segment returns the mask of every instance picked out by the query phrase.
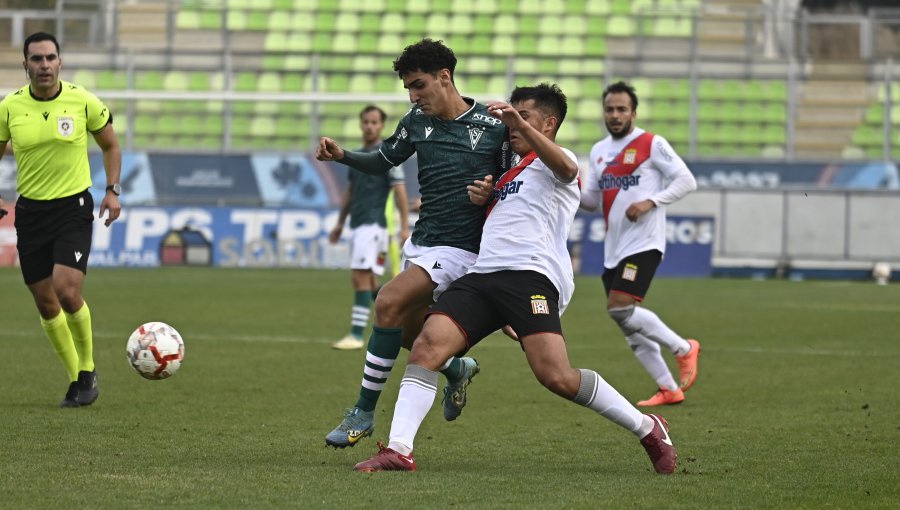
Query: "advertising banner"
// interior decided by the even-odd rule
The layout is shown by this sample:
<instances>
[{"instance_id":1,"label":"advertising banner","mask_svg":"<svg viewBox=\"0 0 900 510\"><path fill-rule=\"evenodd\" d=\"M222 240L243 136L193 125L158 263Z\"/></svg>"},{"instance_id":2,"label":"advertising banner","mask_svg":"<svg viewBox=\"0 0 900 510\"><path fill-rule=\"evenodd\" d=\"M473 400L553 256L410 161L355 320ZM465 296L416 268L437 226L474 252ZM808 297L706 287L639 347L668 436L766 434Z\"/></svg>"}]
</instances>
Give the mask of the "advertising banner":
<instances>
[{"instance_id":1,"label":"advertising banner","mask_svg":"<svg viewBox=\"0 0 900 510\"><path fill-rule=\"evenodd\" d=\"M667 216L667 248L662 262L656 274L660 276L706 277L711 275L712 242L714 237L714 221L712 217L688 216ZM606 231L605 221L602 214L578 214L569 236L569 251L572 256L576 274L600 275L604 270L604 242Z\"/></svg>"}]
</instances>

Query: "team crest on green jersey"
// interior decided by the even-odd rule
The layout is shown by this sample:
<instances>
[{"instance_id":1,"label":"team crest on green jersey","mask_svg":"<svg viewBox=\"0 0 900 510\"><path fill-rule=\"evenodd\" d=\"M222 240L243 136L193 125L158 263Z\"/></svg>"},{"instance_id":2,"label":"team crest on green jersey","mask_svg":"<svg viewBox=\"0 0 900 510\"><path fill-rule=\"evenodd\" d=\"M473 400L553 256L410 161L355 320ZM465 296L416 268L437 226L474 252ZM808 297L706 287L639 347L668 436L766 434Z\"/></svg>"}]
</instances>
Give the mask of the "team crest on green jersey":
<instances>
[{"instance_id":1,"label":"team crest on green jersey","mask_svg":"<svg viewBox=\"0 0 900 510\"><path fill-rule=\"evenodd\" d=\"M484 132L484 129L480 127L468 125L468 131L472 149L473 150L475 149Z\"/></svg>"}]
</instances>

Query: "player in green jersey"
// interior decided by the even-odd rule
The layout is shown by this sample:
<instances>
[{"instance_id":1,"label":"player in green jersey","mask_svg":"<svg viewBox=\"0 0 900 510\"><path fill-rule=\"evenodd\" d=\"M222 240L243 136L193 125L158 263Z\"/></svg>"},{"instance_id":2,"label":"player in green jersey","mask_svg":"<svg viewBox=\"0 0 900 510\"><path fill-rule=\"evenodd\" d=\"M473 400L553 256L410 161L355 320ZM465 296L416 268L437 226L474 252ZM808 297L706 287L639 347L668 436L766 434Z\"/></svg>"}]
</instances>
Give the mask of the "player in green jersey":
<instances>
[{"instance_id":1,"label":"player in green jersey","mask_svg":"<svg viewBox=\"0 0 900 510\"><path fill-rule=\"evenodd\" d=\"M357 350L365 347L362 335L369 319L370 307L379 279L383 274L390 233L386 227L385 205L391 190L400 216L400 241L401 245L409 236L409 206L402 167L397 166L386 173L377 175L364 173L350 167L348 176L349 184L345 192L337 223L328 236L331 243L336 243L340 239L346 219L349 213L352 232L350 244L352 280L354 291L354 302L351 315L351 331L331 347L342 350ZM369 105L360 112L360 126L363 137L363 147L360 151L373 152L378 150L386 116L385 112L377 106Z\"/></svg>"},{"instance_id":2,"label":"player in green jersey","mask_svg":"<svg viewBox=\"0 0 900 510\"><path fill-rule=\"evenodd\" d=\"M109 111L97 97L78 86L58 79L61 64L59 44L51 33L34 33L25 40L23 50L25 60L23 64L30 83L5 97L0 104L0 158L11 139L18 166L17 186L19 197L15 206L15 221L19 259L24 280L32 294L41 319L41 325L66 369L69 381L68 391L60 404L63 408L91 405L99 395L93 357L93 344L90 311L81 294L91 245L94 207L89 189L92 185L87 150L87 134L91 134L102 150L108 190L100 206L99 216L109 211L105 223L107 227L119 217L121 209L118 197L120 190L121 153Z\"/></svg>"},{"instance_id":3,"label":"player in green jersey","mask_svg":"<svg viewBox=\"0 0 900 510\"><path fill-rule=\"evenodd\" d=\"M457 60L452 50L439 41L424 39L405 48L393 67L408 90L412 108L400 121L393 135L383 142L377 153L346 152L332 139L323 136L317 148L317 158L324 161L337 161L367 173L384 173L416 154L422 206L413 234L403 247L403 271L381 288L376 299L374 327L368 343L366 359L359 397L354 407L346 412L344 419L326 438L326 444L337 447L351 446L374 431L374 408L402 345L409 348L422 327L425 312L438 295L454 280L463 275L476 259L486 208L470 203L467 186L476 180L492 179L509 168L511 155L507 127L487 111L487 107L461 95L456 88L453 79ZM445 419L454 421L466 403L466 387L479 368L474 359L452 357L439 370L448 378L443 401Z\"/></svg>"}]
</instances>

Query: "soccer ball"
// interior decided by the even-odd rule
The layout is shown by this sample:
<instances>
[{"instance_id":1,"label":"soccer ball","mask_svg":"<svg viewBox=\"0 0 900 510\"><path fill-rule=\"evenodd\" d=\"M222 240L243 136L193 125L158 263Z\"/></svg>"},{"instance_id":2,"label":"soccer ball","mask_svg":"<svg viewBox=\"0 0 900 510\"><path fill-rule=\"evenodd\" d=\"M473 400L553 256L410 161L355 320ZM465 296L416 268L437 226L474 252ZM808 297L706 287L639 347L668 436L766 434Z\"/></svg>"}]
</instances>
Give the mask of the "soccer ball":
<instances>
[{"instance_id":1,"label":"soccer ball","mask_svg":"<svg viewBox=\"0 0 900 510\"><path fill-rule=\"evenodd\" d=\"M173 327L161 322L149 322L140 326L132 333L127 342L126 353L129 362L136 372L144 378L155 380L168 378L175 374L180 367L183 359L185 349L182 337Z\"/></svg>"},{"instance_id":2,"label":"soccer ball","mask_svg":"<svg viewBox=\"0 0 900 510\"><path fill-rule=\"evenodd\" d=\"M880 285L886 285L890 279L892 271L891 267L888 263L884 262L879 262L873 265L872 275L876 282Z\"/></svg>"}]
</instances>

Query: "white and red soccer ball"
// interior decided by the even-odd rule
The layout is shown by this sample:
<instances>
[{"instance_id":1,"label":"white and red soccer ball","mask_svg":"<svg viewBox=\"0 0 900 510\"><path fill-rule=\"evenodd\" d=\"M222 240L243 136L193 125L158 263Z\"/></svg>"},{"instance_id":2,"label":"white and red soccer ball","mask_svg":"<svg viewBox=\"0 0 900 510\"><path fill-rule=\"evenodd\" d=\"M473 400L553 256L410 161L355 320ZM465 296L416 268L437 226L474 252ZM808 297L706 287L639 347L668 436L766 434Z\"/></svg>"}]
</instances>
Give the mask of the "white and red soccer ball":
<instances>
[{"instance_id":1,"label":"white and red soccer ball","mask_svg":"<svg viewBox=\"0 0 900 510\"><path fill-rule=\"evenodd\" d=\"M183 339L177 330L167 324L160 322L149 322L140 326L132 333L127 342L126 353L129 362L136 372L143 377L152 380L164 379L172 376L178 371L184 358L185 349Z\"/></svg>"}]
</instances>

